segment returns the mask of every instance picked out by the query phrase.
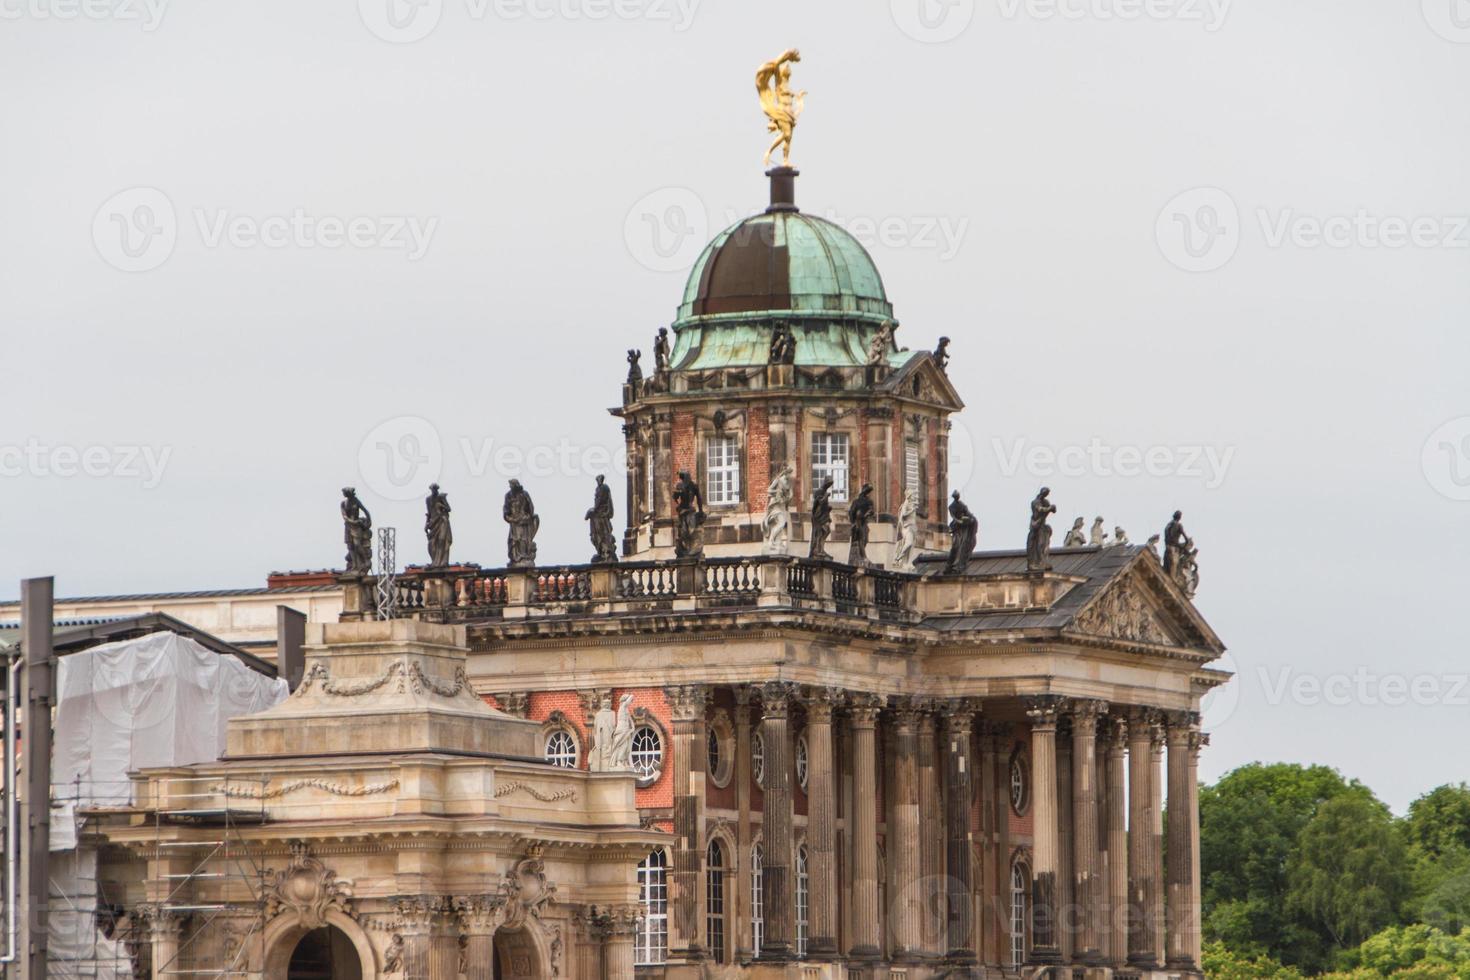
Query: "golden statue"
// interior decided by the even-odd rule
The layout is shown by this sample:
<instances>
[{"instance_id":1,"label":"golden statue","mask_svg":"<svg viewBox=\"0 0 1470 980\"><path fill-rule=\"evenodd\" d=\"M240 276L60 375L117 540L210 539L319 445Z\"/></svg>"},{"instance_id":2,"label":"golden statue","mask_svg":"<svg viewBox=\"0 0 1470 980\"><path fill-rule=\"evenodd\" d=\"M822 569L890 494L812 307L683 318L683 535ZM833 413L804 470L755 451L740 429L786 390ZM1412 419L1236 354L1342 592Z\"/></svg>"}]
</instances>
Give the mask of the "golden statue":
<instances>
[{"instance_id":1,"label":"golden statue","mask_svg":"<svg viewBox=\"0 0 1470 980\"><path fill-rule=\"evenodd\" d=\"M785 51L775 59L762 64L755 75L763 112L768 118L768 130L778 134L764 155L764 164L769 167L773 154L779 146L783 152L782 166L790 167L791 142L795 126L804 106L805 90L793 94L790 85L791 65L801 60L799 51L794 48Z\"/></svg>"}]
</instances>

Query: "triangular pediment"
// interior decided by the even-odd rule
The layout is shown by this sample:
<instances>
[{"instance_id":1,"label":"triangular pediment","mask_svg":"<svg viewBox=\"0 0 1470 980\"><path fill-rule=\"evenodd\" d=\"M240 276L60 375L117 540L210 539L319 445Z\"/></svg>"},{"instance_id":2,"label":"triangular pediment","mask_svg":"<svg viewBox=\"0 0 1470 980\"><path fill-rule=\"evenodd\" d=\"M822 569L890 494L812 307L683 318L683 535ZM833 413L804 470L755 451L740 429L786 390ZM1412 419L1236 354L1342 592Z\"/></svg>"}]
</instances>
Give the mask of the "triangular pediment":
<instances>
[{"instance_id":1,"label":"triangular pediment","mask_svg":"<svg viewBox=\"0 0 1470 980\"><path fill-rule=\"evenodd\" d=\"M1200 649L1217 653L1223 652L1223 644L1190 603L1162 572L1156 557L1145 548L1134 560L1082 607L1073 620L1071 631L1099 637L1152 645Z\"/></svg>"},{"instance_id":2,"label":"triangular pediment","mask_svg":"<svg viewBox=\"0 0 1470 980\"><path fill-rule=\"evenodd\" d=\"M903 397L938 407L951 412L961 410L965 405L944 371L940 370L932 355L928 352L917 352L885 381L881 388Z\"/></svg>"}]
</instances>

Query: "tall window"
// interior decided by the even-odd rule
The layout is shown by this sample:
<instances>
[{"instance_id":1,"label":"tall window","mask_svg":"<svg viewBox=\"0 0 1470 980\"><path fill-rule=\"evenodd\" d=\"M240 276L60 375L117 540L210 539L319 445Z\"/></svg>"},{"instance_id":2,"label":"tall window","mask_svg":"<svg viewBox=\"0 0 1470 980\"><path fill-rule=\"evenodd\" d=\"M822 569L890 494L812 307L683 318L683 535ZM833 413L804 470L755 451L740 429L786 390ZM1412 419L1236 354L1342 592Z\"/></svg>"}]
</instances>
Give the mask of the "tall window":
<instances>
[{"instance_id":1,"label":"tall window","mask_svg":"<svg viewBox=\"0 0 1470 980\"><path fill-rule=\"evenodd\" d=\"M635 939L635 962L640 965L662 964L667 958L667 903L666 858L663 850L654 850L638 866L637 873L643 918L639 925Z\"/></svg>"},{"instance_id":2,"label":"tall window","mask_svg":"<svg viewBox=\"0 0 1470 980\"><path fill-rule=\"evenodd\" d=\"M546 761L557 767L564 768L577 768L578 756L576 742L569 732L560 729L551 733L547 739L545 754Z\"/></svg>"},{"instance_id":3,"label":"tall window","mask_svg":"<svg viewBox=\"0 0 1470 980\"><path fill-rule=\"evenodd\" d=\"M756 784L764 788L764 777L765 773L764 758L764 744L763 735L757 731L751 738L751 755L752 773Z\"/></svg>"},{"instance_id":4,"label":"tall window","mask_svg":"<svg viewBox=\"0 0 1470 980\"><path fill-rule=\"evenodd\" d=\"M1026 936L1028 921L1028 885L1026 871L1018 860L1013 864L1011 873L1010 918L1010 959L1012 967L1017 968L1024 964L1026 951Z\"/></svg>"},{"instance_id":5,"label":"tall window","mask_svg":"<svg viewBox=\"0 0 1470 980\"><path fill-rule=\"evenodd\" d=\"M725 916L725 864L724 851L719 839L712 839L709 845L707 856L707 933L709 948L716 963L726 963Z\"/></svg>"},{"instance_id":6,"label":"tall window","mask_svg":"<svg viewBox=\"0 0 1470 980\"><path fill-rule=\"evenodd\" d=\"M712 505L739 503L740 499L740 462L738 450L738 440L732 436L712 436L707 443L707 500Z\"/></svg>"},{"instance_id":7,"label":"tall window","mask_svg":"<svg viewBox=\"0 0 1470 980\"><path fill-rule=\"evenodd\" d=\"M795 748L795 771L798 784L802 790L806 791L808 786L809 752L807 737L804 733L797 741Z\"/></svg>"},{"instance_id":8,"label":"tall window","mask_svg":"<svg viewBox=\"0 0 1470 980\"><path fill-rule=\"evenodd\" d=\"M921 498L920 475L920 450L918 444L908 442L905 446L904 469L904 483L905 489L913 490L917 498Z\"/></svg>"},{"instance_id":9,"label":"tall window","mask_svg":"<svg viewBox=\"0 0 1470 980\"><path fill-rule=\"evenodd\" d=\"M648 779L657 775L661 769L661 741L658 733L648 726L641 726L635 731L632 743L631 762L634 773L642 779Z\"/></svg>"},{"instance_id":10,"label":"tall window","mask_svg":"<svg viewBox=\"0 0 1470 980\"><path fill-rule=\"evenodd\" d=\"M846 501L848 497L849 435L845 433L814 432L812 436L811 453L811 464L813 487L819 486L829 475L834 483L830 498L834 502Z\"/></svg>"},{"instance_id":11,"label":"tall window","mask_svg":"<svg viewBox=\"0 0 1470 980\"><path fill-rule=\"evenodd\" d=\"M809 931L809 893L808 850L805 844L798 847L796 857L797 864L796 891L796 950L798 957L805 957L807 952Z\"/></svg>"},{"instance_id":12,"label":"tall window","mask_svg":"<svg viewBox=\"0 0 1470 980\"><path fill-rule=\"evenodd\" d=\"M751 913L753 950L759 957L763 939L764 882L763 875L763 845L759 841L752 846L750 875L751 879Z\"/></svg>"}]
</instances>

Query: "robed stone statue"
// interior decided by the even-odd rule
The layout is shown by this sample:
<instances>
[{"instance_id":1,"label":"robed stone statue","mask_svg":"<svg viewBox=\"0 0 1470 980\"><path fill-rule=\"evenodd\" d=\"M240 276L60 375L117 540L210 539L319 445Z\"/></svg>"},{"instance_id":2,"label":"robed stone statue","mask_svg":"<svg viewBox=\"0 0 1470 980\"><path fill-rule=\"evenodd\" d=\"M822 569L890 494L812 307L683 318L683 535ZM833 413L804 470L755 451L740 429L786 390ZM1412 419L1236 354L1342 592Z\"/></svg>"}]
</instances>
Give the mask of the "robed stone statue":
<instances>
[{"instance_id":1,"label":"robed stone statue","mask_svg":"<svg viewBox=\"0 0 1470 980\"><path fill-rule=\"evenodd\" d=\"M1031 503L1031 514L1027 540L1027 569L1033 572L1050 570L1051 566L1049 559L1051 537L1052 531L1047 519L1057 511L1057 507L1049 501L1049 487L1042 487Z\"/></svg>"},{"instance_id":2,"label":"robed stone statue","mask_svg":"<svg viewBox=\"0 0 1470 980\"><path fill-rule=\"evenodd\" d=\"M812 526L809 557L816 559L831 559L825 549L825 543L831 531L832 515L830 497L834 484L833 478L829 476L814 491L811 517Z\"/></svg>"},{"instance_id":3,"label":"robed stone statue","mask_svg":"<svg viewBox=\"0 0 1470 980\"><path fill-rule=\"evenodd\" d=\"M660 374L668 370L670 365L670 346L667 327L660 327L657 333L654 344L655 373Z\"/></svg>"},{"instance_id":4,"label":"robed stone statue","mask_svg":"<svg viewBox=\"0 0 1470 980\"><path fill-rule=\"evenodd\" d=\"M1064 537L1064 547L1080 547L1086 545L1086 537L1083 530L1085 519L1082 517L1077 517L1073 524Z\"/></svg>"},{"instance_id":5,"label":"robed stone statue","mask_svg":"<svg viewBox=\"0 0 1470 980\"><path fill-rule=\"evenodd\" d=\"M765 542L764 553L768 555L786 555L789 549L790 531L790 510L793 494L793 474L789 465L784 463L768 488L767 504L763 524Z\"/></svg>"},{"instance_id":6,"label":"robed stone statue","mask_svg":"<svg viewBox=\"0 0 1470 980\"><path fill-rule=\"evenodd\" d=\"M918 539L918 507L916 494L910 487L905 493L898 515L898 537L893 554L892 566L895 570L911 572L914 568L914 554Z\"/></svg>"},{"instance_id":7,"label":"robed stone statue","mask_svg":"<svg viewBox=\"0 0 1470 980\"><path fill-rule=\"evenodd\" d=\"M675 506L676 528L675 553L678 558L697 558L703 556L703 525L705 517L700 489L687 471L680 471L674 490L673 498Z\"/></svg>"},{"instance_id":8,"label":"robed stone statue","mask_svg":"<svg viewBox=\"0 0 1470 980\"><path fill-rule=\"evenodd\" d=\"M848 564L857 567L865 567L869 564L866 554L869 537L869 526L875 515L875 507L872 499L873 487L865 482L857 495L849 506L848 514L851 531Z\"/></svg>"},{"instance_id":9,"label":"robed stone statue","mask_svg":"<svg viewBox=\"0 0 1470 980\"><path fill-rule=\"evenodd\" d=\"M347 487L342 490L344 499L341 504L341 513L344 524L344 541L347 549L345 557L346 572L370 575L372 568L372 520L369 512L357 496L354 488Z\"/></svg>"},{"instance_id":10,"label":"robed stone statue","mask_svg":"<svg viewBox=\"0 0 1470 980\"><path fill-rule=\"evenodd\" d=\"M452 539L452 533L450 519L451 508L446 494L442 493L437 482L430 485L430 493L426 500L426 517L425 528L431 567L443 567L448 565Z\"/></svg>"},{"instance_id":11,"label":"robed stone statue","mask_svg":"<svg viewBox=\"0 0 1470 980\"><path fill-rule=\"evenodd\" d=\"M948 509L951 519L949 526L951 534L951 547L946 565L946 572L959 573L964 571L975 548L978 535L978 521L968 507L961 499L959 490L954 490L952 494L952 499Z\"/></svg>"},{"instance_id":12,"label":"robed stone statue","mask_svg":"<svg viewBox=\"0 0 1470 980\"><path fill-rule=\"evenodd\" d=\"M509 489L504 499L503 518L509 524L508 541L508 562L511 567L535 567L537 548L534 540L540 523L530 496L516 479L510 479Z\"/></svg>"},{"instance_id":13,"label":"robed stone statue","mask_svg":"<svg viewBox=\"0 0 1470 980\"><path fill-rule=\"evenodd\" d=\"M594 548L593 564L608 564L617 562L617 546L613 528L614 510L612 495L603 475L599 474L596 478L593 506L586 513L585 518L589 523L590 538Z\"/></svg>"}]
</instances>

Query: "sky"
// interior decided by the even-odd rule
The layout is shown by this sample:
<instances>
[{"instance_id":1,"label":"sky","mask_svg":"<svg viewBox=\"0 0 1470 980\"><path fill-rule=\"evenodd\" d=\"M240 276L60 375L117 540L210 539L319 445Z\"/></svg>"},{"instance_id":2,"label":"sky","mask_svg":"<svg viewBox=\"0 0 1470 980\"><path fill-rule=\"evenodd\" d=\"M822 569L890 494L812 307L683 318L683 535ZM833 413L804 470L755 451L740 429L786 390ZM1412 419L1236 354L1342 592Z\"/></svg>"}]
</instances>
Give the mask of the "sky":
<instances>
[{"instance_id":1,"label":"sky","mask_svg":"<svg viewBox=\"0 0 1470 980\"><path fill-rule=\"evenodd\" d=\"M1470 79L1470 5L1463 0L807 0L253 0L0 0L0 127L8 151L0 157L0 597L15 597L22 577L54 574L58 596L263 585L267 572L341 565L340 488L356 485L378 524L401 528L400 562L423 561L422 494L436 476L455 504L455 555L493 566L504 556L504 482L517 476L537 500L545 560L583 561L594 473L619 479L617 404L629 347L651 353L653 332L672 321L687 269L708 236L766 203L755 67L792 45L803 52L793 82L809 92L794 144L800 206L845 225L873 252L901 323L898 342L918 348L952 337L950 375L967 404L952 433L954 480L979 518L981 548L1021 547L1029 498L1046 482L1064 518L1101 516L1142 542L1179 509L1200 550L1199 607L1227 644L1235 681L1210 699L1202 779L1256 759L1328 764L1368 784L1398 812L1433 785L1470 779L1466 544L1470 542L1470 169L1462 98Z\"/></svg>"}]
</instances>

